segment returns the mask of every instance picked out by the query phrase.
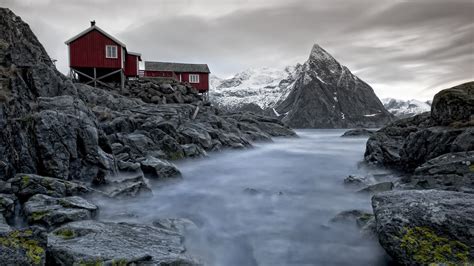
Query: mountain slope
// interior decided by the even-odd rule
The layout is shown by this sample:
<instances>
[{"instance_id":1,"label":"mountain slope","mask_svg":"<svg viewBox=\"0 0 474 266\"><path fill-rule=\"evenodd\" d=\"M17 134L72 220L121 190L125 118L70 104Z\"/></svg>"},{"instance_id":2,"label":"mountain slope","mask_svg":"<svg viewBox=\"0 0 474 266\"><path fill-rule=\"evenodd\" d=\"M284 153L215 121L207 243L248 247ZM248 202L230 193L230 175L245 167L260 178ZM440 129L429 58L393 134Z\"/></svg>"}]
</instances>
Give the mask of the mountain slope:
<instances>
[{"instance_id":1,"label":"mountain slope","mask_svg":"<svg viewBox=\"0 0 474 266\"><path fill-rule=\"evenodd\" d=\"M293 67L287 67L282 70L267 68L246 70L229 79L219 79L215 77L211 78L211 101L222 109L229 111L245 111L260 112L278 117L291 126L297 128L338 128L361 127L379 127L393 120L393 116L387 111L370 86L351 73L349 69L339 63L328 53L318 45L314 45L308 60L303 65L299 64Z\"/></svg>"},{"instance_id":2,"label":"mountain slope","mask_svg":"<svg viewBox=\"0 0 474 266\"><path fill-rule=\"evenodd\" d=\"M430 102L423 102L415 99L409 100L402 100L390 98L383 98L382 102L385 108L391 113L399 119L411 117L431 110L431 106Z\"/></svg>"},{"instance_id":3,"label":"mountain slope","mask_svg":"<svg viewBox=\"0 0 474 266\"><path fill-rule=\"evenodd\" d=\"M265 68L251 69L238 73L234 77L227 79L223 79L213 76L210 77L211 90L210 91L210 97L212 102L219 107L228 111L240 111L243 109L248 109L251 111L262 111L266 109L272 108L289 94L293 86L297 76L302 66L298 64L295 66L290 66L283 69Z\"/></svg>"},{"instance_id":4,"label":"mountain slope","mask_svg":"<svg viewBox=\"0 0 474 266\"><path fill-rule=\"evenodd\" d=\"M277 112L285 115L283 121L294 128L338 128L361 127L378 127L392 120L392 115L387 111L370 86L351 73L348 68L340 64L328 53L318 45L314 45L310 55L296 81L293 89L286 99L276 108Z\"/></svg>"}]
</instances>

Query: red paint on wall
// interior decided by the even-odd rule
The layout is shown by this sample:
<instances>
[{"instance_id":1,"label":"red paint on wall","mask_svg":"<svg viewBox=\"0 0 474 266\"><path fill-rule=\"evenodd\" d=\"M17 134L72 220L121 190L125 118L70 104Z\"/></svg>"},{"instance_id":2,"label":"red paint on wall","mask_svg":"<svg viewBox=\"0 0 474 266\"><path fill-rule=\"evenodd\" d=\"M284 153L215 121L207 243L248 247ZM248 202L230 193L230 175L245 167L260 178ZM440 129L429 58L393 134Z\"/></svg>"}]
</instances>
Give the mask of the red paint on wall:
<instances>
[{"instance_id":1,"label":"red paint on wall","mask_svg":"<svg viewBox=\"0 0 474 266\"><path fill-rule=\"evenodd\" d=\"M134 77L138 76L138 67L139 69L138 56L136 55L132 55L127 53L126 57L125 66L125 74L128 78L130 76Z\"/></svg>"},{"instance_id":2,"label":"red paint on wall","mask_svg":"<svg viewBox=\"0 0 474 266\"><path fill-rule=\"evenodd\" d=\"M70 67L85 67L108 68L114 68L118 69L122 67L122 47L111 39L96 30L93 30L88 33L80 37L69 44L70 54ZM117 45L117 58L106 58L106 45Z\"/></svg>"}]
</instances>

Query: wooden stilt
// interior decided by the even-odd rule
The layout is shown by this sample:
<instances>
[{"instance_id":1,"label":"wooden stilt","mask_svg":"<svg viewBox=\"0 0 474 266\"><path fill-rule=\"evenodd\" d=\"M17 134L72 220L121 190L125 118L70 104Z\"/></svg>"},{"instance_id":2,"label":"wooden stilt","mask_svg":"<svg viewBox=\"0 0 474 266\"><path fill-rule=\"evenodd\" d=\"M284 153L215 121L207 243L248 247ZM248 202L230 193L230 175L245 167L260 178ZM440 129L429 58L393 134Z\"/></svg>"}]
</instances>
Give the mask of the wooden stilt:
<instances>
[{"instance_id":1,"label":"wooden stilt","mask_svg":"<svg viewBox=\"0 0 474 266\"><path fill-rule=\"evenodd\" d=\"M98 87L97 86L97 81L96 83L97 79L97 76L96 69L94 66L94 88Z\"/></svg>"}]
</instances>

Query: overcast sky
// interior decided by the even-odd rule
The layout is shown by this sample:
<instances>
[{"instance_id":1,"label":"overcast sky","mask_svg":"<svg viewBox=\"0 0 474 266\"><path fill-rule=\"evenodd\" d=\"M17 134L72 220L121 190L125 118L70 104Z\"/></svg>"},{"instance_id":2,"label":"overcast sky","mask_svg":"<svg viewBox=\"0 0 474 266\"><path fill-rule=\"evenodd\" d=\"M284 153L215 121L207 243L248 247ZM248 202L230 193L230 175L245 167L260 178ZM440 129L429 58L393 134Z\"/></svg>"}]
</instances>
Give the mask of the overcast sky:
<instances>
[{"instance_id":1,"label":"overcast sky","mask_svg":"<svg viewBox=\"0 0 474 266\"><path fill-rule=\"evenodd\" d=\"M474 0L272 0L144 0L140 1L116 0L0 0L0 6L10 8L30 25L52 58L58 59L57 66L62 72L67 73L67 51L64 41L88 27L90 20L96 20L98 26L110 33L126 44L128 50L142 53L144 60L172 61L209 64L212 73L220 77L228 77L247 68L260 67L282 67L306 61L313 43L318 43L336 58L373 87L379 97L430 99L438 90L474 79Z\"/></svg>"}]
</instances>

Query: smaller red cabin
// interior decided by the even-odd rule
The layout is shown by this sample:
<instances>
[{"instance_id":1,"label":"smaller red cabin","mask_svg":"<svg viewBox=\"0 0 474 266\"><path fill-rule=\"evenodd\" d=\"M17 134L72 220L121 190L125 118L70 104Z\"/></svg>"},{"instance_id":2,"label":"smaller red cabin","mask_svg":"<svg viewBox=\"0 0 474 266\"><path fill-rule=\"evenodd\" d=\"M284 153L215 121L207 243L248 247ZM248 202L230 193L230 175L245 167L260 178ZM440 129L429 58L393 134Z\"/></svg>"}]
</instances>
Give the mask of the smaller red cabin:
<instances>
[{"instance_id":1,"label":"smaller red cabin","mask_svg":"<svg viewBox=\"0 0 474 266\"><path fill-rule=\"evenodd\" d=\"M125 65L125 76L130 77L138 77L139 75L139 63L141 60L141 54L132 52L128 52L126 56Z\"/></svg>"},{"instance_id":2,"label":"smaller red cabin","mask_svg":"<svg viewBox=\"0 0 474 266\"><path fill-rule=\"evenodd\" d=\"M145 61L145 68L144 77L162 77L175 79L175 80L188 83L200 92L204 93L209 91L209 75L210 71L207 64L188 64L182 63L160 62L155 62Z\"/></svg>"}]
</instances>

